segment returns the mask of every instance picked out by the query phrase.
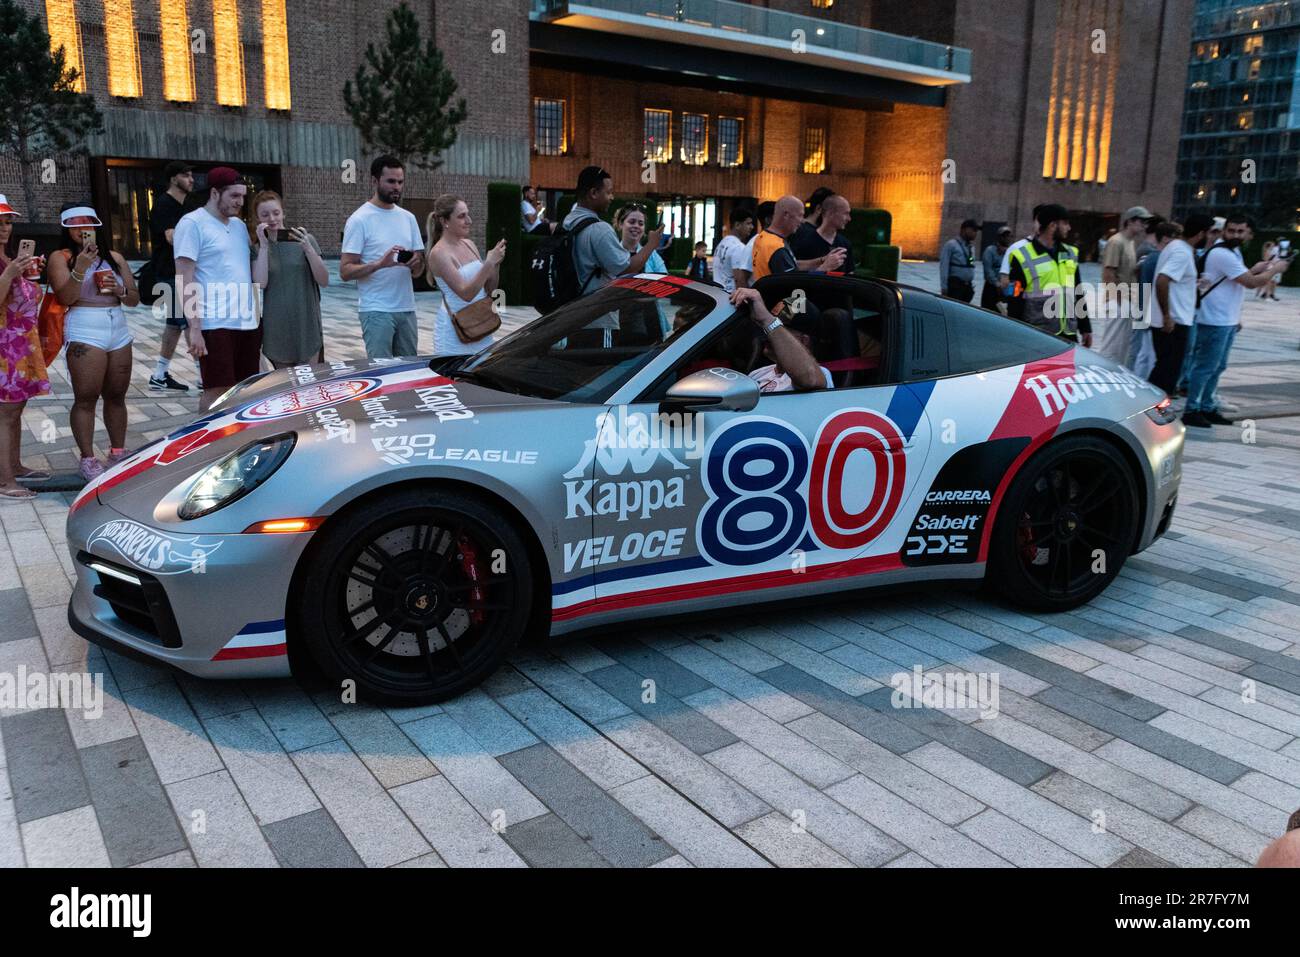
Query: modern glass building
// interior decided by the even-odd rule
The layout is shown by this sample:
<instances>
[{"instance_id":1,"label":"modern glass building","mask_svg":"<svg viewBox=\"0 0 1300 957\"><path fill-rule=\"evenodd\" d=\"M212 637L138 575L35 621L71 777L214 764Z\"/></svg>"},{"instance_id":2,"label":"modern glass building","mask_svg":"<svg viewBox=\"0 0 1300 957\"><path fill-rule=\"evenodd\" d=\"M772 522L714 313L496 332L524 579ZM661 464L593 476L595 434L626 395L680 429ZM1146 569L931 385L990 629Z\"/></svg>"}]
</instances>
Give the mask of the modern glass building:
<instances>
[{"instance_id":1,"label":"modern glass building","mask_svg":"<svg viewBox=\"0 0 1300 957\"><path fill-rule=\"evenodd\" d=\"M1265 189L1276 180L1300 179L1300 0L1245 4L1228 0L1197 0L1175 190L1175 215L1182 216L1195 209L1237 209L1257 215Z\"/></svg>"}]
</instances>

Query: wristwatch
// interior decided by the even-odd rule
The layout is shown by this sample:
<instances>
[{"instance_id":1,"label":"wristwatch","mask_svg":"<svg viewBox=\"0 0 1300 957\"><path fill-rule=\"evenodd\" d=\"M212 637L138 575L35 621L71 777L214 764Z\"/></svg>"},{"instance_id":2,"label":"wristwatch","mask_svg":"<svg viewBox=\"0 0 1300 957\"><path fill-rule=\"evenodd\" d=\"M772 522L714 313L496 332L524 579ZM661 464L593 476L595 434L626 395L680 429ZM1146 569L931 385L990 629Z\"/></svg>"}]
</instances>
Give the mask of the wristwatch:
<instances>
[{"instance_id":1,"label":"wristwatch","mask_svg":"<svg viewBox=\"0 0 1300 957\"><path fill-rule=\"evenodd\" d=\"M765 336L770 338L771 334L778 328L780 328L784 325L782 321L779 317L775 317L770 323L763 327L763 332Z\"/></svg>"}]
</instances>

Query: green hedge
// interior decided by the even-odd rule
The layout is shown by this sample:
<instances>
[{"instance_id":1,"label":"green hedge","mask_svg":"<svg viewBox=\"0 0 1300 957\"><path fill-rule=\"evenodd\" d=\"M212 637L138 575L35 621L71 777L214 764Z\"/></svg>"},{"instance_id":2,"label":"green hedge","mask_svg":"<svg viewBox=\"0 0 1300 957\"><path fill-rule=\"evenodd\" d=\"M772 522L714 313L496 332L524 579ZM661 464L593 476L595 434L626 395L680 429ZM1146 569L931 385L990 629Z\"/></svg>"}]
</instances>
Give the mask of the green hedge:
<instances>
[{"instance_id":1,"label":"green hedge","mask_svg":"<svg viewBox=\"0 0 1300 957\"><path fill-rule=\"evenodd\" d=\"M855 248L856 264L855 275L867 278L876 278L897 281L902 247L892 245L870 244L863 247L860 255Z\"/></svg>"},{"instance_id":2,"label":"green hedge","mask_svg":"<svg viewBox=\"0 0 1300 957\"><path fill-rule=\"evenodd\" d=\"M485 254L501 240L505 239L507 246L507 254L501 266L499 287L504 290L507 304L521 303L523 299L523 290L526 259L522 257L524 243L521 219L521 188L516 183L488 183L488 207Z\"/></svg>"}]
</instances>

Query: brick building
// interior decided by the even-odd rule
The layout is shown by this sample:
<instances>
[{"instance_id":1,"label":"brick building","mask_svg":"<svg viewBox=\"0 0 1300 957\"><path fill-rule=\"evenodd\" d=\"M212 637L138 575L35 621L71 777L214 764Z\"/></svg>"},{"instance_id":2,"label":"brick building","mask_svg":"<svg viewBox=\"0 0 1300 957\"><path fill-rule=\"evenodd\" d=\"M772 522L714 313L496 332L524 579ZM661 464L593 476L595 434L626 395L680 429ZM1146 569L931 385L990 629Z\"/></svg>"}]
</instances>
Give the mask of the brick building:
<instances>
[{"instance_id":1,"label":"brick building","mask_svg":"<svg viewBox=\"0 0 1300 957\"><path fill-rule=\"evenodd\" d=\"M966 0L410 0L423 25L432 31L469 104L469 117L436 173L408 172L407 204L420 216L440 191L462 193L483 228L489 181L534 182L554 201L587 162L609 167L619 192L653 195L678 233L716 240L731 206L829 186L859 206L881 206L893 213L893 240L907 256L930 256L965 217L1023 227L1034 204L1049 199L1076 210L1077 231L1087 243L1130 204L1169 209L1194 0L1006 0L996 6ZM368 160L342 107L342 90L395 0L19 0L45 19L56 41L73 47L108 127L42 192L37 217L49 220L61 202L88 196L109 215L120 247L139 251L149 193L166 159L230 163L285 194L290 221L304 224L334 253L346 214L366 197ZM21 196L15 163L0 159L0 191Z\"/></svg>"}]
</instances>

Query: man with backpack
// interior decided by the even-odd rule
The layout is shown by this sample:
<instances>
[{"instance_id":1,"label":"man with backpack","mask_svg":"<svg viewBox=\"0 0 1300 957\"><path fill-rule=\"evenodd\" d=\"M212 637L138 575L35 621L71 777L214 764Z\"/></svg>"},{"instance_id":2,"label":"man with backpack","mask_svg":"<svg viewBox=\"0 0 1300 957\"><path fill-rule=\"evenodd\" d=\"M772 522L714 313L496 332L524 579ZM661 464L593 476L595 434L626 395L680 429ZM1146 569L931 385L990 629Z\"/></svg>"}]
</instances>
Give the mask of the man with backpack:
<instances>
[{"instance_id":1,"label":"man with backpack","mask_svg":"<svg viewBox=\"0 0 1300 957\"><path fill-rule=\"evenodd\" d=\"M544 314L574 299L601 288L618 276L642 272L650 256L658 247L663 231L662 226L650 231L643 246L635 253L630 253L622 244L613 227L601 218L614 198L612 177L600 166L588 166L579 173L575 205L549 240L544 241L532 261L536 307Z\"/></svg>"}]
</instances>

